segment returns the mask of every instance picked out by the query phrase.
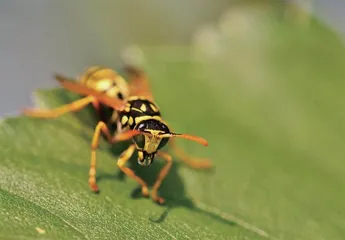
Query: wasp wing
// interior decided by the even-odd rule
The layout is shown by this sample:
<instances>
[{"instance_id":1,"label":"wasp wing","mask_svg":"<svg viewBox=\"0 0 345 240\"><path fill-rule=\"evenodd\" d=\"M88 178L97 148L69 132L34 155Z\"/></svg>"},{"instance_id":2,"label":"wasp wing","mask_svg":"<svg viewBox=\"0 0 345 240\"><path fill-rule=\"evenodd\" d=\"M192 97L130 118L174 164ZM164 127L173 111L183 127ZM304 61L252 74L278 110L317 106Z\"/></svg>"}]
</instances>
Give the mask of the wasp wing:
<instances>
[{"instance_id":1,"label":"wasp wing","mask_svg":"<svg viewBox=\"0 0 345 240\"><path fill-rule=\"evenodd\" d=\"M128 76L129 82L130 96L138 96L145 97L152 101L154 101L153 97L149 83L148 78L144 71L140 69L129 65L124 68Z\"/></svg>"},{"instance_id":2,"label":"wasp wing","mask_svg":"<svg viewBox=\"0 0 345 240\"><path fill-rule=\"evenodd\" d=\"M66 77L59 74L54 74L55 77L62 87L70 91L78 94L87 96L89 95L93 96L100 102L118 111L124 110L123 109L125 105L125 102L118 99L115 99L107 96L105 93L99 92L93 89L91 89L85 86L80 83Z\"/></svg>"}]
</instances>

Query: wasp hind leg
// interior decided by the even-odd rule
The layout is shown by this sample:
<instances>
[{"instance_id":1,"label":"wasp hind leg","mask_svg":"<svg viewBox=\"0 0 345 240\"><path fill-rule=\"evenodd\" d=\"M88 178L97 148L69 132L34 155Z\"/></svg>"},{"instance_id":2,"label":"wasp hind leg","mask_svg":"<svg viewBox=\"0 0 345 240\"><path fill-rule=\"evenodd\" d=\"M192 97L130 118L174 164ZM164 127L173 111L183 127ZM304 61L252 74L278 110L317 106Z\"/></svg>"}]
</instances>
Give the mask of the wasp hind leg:
<instances>
[{"instance_id":1,"label":"wasp hind leg","mask_svg":"<svg viewBox=\"0 0 345 240\"><path fill-rule=\"evenodd\" d=\"M88 96L81 99L77 100L73 102L54 109L24 109L23 111L24 115L39 118L56 118L66 113L71 112L75 112L80 110L85 107L89 104L98 101L92 96Z\"/></svg>"}]
</instances>

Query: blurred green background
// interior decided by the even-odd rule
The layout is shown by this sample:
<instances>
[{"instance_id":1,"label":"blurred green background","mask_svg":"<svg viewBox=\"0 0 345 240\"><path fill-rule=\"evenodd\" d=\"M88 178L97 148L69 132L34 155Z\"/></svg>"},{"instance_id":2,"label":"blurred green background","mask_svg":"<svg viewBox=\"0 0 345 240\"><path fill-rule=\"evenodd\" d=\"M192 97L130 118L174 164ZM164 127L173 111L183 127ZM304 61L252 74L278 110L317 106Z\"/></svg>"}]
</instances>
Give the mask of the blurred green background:
<instances>
[{"instance_id":1,"label":"blurred green background","mask_svg":"<svg viewBox=\"0 0 345 240\"><path fill-rule=\"evenodd\" d=\"M169 176L162 185L161 194L168 199L168 206L160 207L147 200L130 197L136 186L134 181L119 178L114 159L121 152L103 143L99 155L102 160L99 165L100 187L103 193L96 197L87 190L86 176L88 169L89 149L94 123L89 111L68 115L54 121L43 121L21 117L8 119L2 123L0 133L1 157L1 214L5 220L0 227L1 236L5 238L47 237L54 239L67 239L71 237L83 239L295 239L345 239L344 147L345 121L344 104L345 51L342 38L334 31L338 25L328 25L287 1L218 1L217 4L205 1L174 1L118 2L101 1L96 4L90 1L69 3L46 1L34 6L34 14L27 11L33 4L12 1L0 4L1 19L10 19L1 39L6 58L1 58L5 81L1 90L4 104L1 113L28 106L28 92L38 88L46 88L53 85L51 74L56 71L74 77L89 65L102 64L112 67L121 67L122 60L140 61L149 75L154 95L166 119L176 131L203 135L211 145L205 149L193 143L180 141L180 145L193 155L213 158L215 168L214 172L201 172L190 169L177 161ZM60 90L41 91L35 95L39 106L54 107L75 99L75 95ZM161 164L158 160L155 166L149 169L134 167L151 185ZM322 17L321 1L309 1L299 6ZM46 229L46 235L40 235L34 227ZM17 31L18 22L27 26ZM9 95L18 96L15 101L9 101Z\"/></svg>"}]
</instances>

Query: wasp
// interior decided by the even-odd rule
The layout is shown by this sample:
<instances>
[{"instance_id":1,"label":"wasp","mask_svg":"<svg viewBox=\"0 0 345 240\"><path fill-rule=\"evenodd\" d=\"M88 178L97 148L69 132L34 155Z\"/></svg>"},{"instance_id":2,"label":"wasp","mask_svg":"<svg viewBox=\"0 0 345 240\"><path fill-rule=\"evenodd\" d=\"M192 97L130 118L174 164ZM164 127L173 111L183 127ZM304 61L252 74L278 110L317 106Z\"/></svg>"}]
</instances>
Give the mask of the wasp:
<instances>
[{"instance_id":1,"label":"wasp","mask_svg":"<svg viewBox=\"0 0 345 240\"><path fill-rule=\"evenodd\" d=\"M136 150L138 164L142 166L150 166L158 156L167 162L160 171L151 191L151 196L152 200L161 204L166 200L158 195L158 191L164 179L167 175L172 165L172 156L166 152L160 150L169 142L173 143L173 139L181 138L193 141L205 146L209 143L203 138L194 135L175 133L163 119L159 109L152 96L146 75L143 71L133 67L125 67L130 77L130 81L128 85L123 84L122 88L112 89L111 86L115 88L115 83L120 83L119 78L112 78L113 81L106 80L103 87L102 80L91 82L87 81L96 69L90 68L83 76L79 82L60 75L55 76L63 88L75 93L86 96L80 100L53 110L27 109L24 113L31 116L42 118L60 116L61 114L78 110L92 102L97 109L98 104L102 104L113 109L117 116L113 118L117 124L117 128L113 135L104 121L100 120L95 128L91 145L91 159L88 182L90 187L93 192L98 192L99 188L96 182L96 174L97 150L102 132L110 144L115 144L121 141L133 140L130 145L118 158L117 165L127 176L137 181L141 186L141 192L146 198L150 195L147 183L142 179L136 175L134 171L126 166L127 162ZM180 158L183 161L193 168L210 168L211 164L209 160L203 159L197 159L189 156L183 151L172 144L175 152ZM121 93L122 97L118 94Z\"/></svg>"}]
</instances>

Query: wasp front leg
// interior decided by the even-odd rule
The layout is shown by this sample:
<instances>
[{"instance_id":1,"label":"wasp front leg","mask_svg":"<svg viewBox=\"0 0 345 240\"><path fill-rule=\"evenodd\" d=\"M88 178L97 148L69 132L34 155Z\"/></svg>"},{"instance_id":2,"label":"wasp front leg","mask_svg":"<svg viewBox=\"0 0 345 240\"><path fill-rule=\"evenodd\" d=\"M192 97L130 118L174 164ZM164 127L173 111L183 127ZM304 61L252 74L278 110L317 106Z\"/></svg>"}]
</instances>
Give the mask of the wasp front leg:
<instances>
[{"instance_id":1,"label":"wasp front leg","mask_svg":"<svg viewBox=\"0 0 345 240\"><path fill-rule=\"evenodd\" d=\"M133 143L130 147L121 154L117 163L118 166L127 176L132 178L138 182L142 187L142 193L145 197L149 196L149 193L147 183L144 181L134 173L134 171L125 166L126 162L129 160L133 153L135 149L135 145Z\"/></svg>"},{"instance_id":2,"label":"wasp front leg","mask_svg":"<svg viewBox=\"0 0 345 240\"><path fill-rule=\"evenodd\" d=\"M163 158L167 162L166 164L159 173L157 178L152 189L151 196L154 201L159 203L162 204L165 202L165 199L158 196L158 190L161 185L162 181L164 180L170 169L172 165L172 158L168 153L162 152L158 152L157 155Z\"/></svg>"},{"instance_id":3,"label":"wasp front leg","mask_svg":"<svg viewBox=\"0 0 345 240\"><path fill-rule=\"evenodd\" d=\"M102 132L106 137L109 143L115 143L120 141L124 141L129 139L136 134L138 134L138 131L132 130L127 131L116 135L113 138L107 126L104 122L100 121L97 125L95 129L94 135L92 141L91 150L92 148L91 155L91 161L89 173L89 185L92 191L98 193L99 189L96 183L96 151L99 145L99 137L101 133ZM118 160L118 165L125 160L126 161L128 160L133 153L134 149L130 148L126 150L123 154L123 156L121 154L119 161ZM128 155L128 159L124 158L125 157L127 157ZM124 170L121 168L120 166L121 170ZM128 175L125 171L124 172ZM148 190L147 193L148 195Z\"/></svg>"}]
</instances>

